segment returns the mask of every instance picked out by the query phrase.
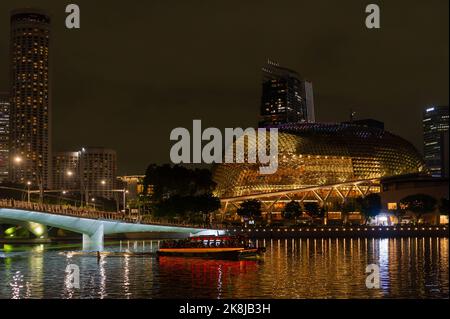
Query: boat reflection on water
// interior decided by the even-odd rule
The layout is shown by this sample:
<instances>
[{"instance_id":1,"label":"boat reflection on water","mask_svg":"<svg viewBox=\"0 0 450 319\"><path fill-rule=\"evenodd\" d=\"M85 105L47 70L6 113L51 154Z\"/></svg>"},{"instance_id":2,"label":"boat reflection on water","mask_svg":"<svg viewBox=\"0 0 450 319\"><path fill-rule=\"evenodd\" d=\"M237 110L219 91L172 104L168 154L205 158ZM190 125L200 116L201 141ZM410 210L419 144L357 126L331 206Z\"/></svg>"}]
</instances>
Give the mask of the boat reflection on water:
<instances>
[{"instance_id":1,"label":"boat reflection on water","mask_svg":"<svg viewBox=\"0 0 450 319\"><path fill-rule=\"evenodd\" d=\"M178 257L160 256L157 261L158 269L161 279L166 278L172 282L176 280L180 286L188 287L191 289L201 288L204 294L196 297L205 297L220 298L222 289L233 289L240 290L239 287L249 280L252 282L257 282L258 271L263 261L259 260L224 260Z\"/></svg>"}]
</instances>

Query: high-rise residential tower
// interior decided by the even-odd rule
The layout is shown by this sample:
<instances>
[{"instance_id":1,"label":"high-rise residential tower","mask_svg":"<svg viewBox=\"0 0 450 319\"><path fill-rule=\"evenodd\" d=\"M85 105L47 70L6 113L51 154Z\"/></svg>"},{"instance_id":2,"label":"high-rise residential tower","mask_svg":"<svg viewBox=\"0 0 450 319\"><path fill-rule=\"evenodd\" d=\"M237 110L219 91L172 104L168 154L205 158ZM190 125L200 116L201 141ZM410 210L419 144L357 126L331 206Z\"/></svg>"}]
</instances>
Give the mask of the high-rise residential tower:
<instances>
[{"instance_id":1,"label":"high-rise residential tower","mask_svg":"<svg viewBox=\"0 0 450 319\"><path fill-rule=\"evenodd\" d=\"M86 199L94 197L100 197L113 199L116 185L117 163L116 151L101 147L89 147L83 148L79 151L61 152L55 152L53 155L53 172L54 188L58 190L72 190L79 191L85 195Z\"/></svg>"},{"instance_id":2,"label":"high-rise residential tower","mask_svg":"<svg viewBox=\"0 0 450 319\"><path fill-rule=\"evenodd\" d=\"M310 122L315 122L313 90L312 83L301 78L297 72L280 66L276 62L268 61L267 65L263 68L263 83L261 104L260 117L260 126L283 124L287 123Z\"/></svg>"},{"instance_id":3,"label":"high-rise residential tower","mask_svg":"<svg viewBox=\"0 0 450 319\"><path fill-rule=\"evenodd\" d=\"M0 93L0 182L8 180L9 166L9 116L10 108L9 93Z\"/></svg>"},{"instance_id":4,"label":"high-rise residential tower","mask_svg":"<svg viewBox=\"0 0 450 319\"><path fill-rule=\"evenodd\" d=\"M116 151L110 149L99 147L84 148L80 154L80 169L83 180L82 183L89 194L92 193L92 196L100 196L106 198L114 198L114 194L112 190L116 187L117 165L117 158Z\"/></svg>"},{"instance_id":5,"label":"high-rise residential tower","mask_svg":"<svg viewBox=\"0 0 450 319\"><path fill-rule=\"evenodd\" d=\"M25 9L23 10L14 10L11 15L10 62L10 83L11 87L10 124L10 180L18 182L29 182L44 188L51 188L51 110L50 65L50 17L44 12L34 9Z\"/></svg>"},{"instance_id":6,"label":"high-rise residential tower","mask_svg":"<svg viewBox=\"0 0 450 319\"><path fill-rule=\"evenodd\" d=\"M448 144L449 116L449 110L448 106L435 106L425 109L423 116L423 127L424 149L424 156L426 164L432 175L436 177L444 177L448 176L448 155L449 151Z\"/></svg>"},{"instance_id":7,"label":"high-rise residential tower","mask_svg":"<svg viewBox=\"0 0 450 319\"><path fill-rule=\"evenodd\" d=\"M80 152L68 151L70 152L54 152L53 156L52 171L53 175L52 179L53 183L53 188L56 190L80 190L79 171L79 164Z\"/></svg>"}]
</instances>

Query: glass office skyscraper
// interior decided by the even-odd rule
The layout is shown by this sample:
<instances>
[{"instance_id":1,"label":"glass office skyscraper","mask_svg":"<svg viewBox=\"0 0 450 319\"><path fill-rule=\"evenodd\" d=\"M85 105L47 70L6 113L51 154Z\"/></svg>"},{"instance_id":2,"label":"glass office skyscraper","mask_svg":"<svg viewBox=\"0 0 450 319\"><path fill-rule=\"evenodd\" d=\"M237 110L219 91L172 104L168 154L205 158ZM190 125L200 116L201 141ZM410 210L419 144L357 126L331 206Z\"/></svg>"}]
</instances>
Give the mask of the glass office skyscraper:
<instances>
[{"instance_id":1,"label":"glass office skyscraper","mask_svg":"<svg viewBox=\"0 0 450 319\"><path fill-rule=\"evenodd\" d=\"M260 116L260 126L274 125L290 123L309 122L315 122L313 91L312 83L301 78L297 72L280 66L276 62L268 61L267 65L263 69L263 83Z\"/></svg>"},{"instance_id":2,"label":"glass office skyscraper","mask_svg":"<svg viewBox=\"0 0 450 319\"><path fill-rule=\"evenodd\" d=\"M449 111L448 106L432 106L434 107L429 107L424 111L423 118L424 155L426 164L432 175L436 177L441 177L448 176L448 155L449 151L448 147Z\"/></svg>"}]
</instances>

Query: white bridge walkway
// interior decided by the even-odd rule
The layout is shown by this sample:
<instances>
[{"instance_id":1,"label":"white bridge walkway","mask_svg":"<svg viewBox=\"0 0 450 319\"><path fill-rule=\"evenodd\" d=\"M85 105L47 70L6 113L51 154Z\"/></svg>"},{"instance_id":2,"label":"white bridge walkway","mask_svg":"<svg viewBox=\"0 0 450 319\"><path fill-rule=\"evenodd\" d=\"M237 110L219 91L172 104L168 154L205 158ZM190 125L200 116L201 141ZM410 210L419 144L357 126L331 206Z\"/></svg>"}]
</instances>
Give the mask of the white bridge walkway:
<instances>
[{"instance_id":1,"label":"white bridge walkway","mask_svg":"<svg viewBox=\"0 0 450 319\"><path fill-rule=\"evenodd\" d=\"M32 203L10 200L0 200L0 221L12 223L17 222L30 222L63 229L83 234L83 250L88 251L103 251L104 247L104 235L112 234L136 232L166 232L185 233L201 235L223 234L223 230L219 230L200 228L194 226L178 225L156 224L137 222L125 217L124 214L84 210L71 207L70 208L57 205L51 205Z\"/></svg>"}]
</instances>

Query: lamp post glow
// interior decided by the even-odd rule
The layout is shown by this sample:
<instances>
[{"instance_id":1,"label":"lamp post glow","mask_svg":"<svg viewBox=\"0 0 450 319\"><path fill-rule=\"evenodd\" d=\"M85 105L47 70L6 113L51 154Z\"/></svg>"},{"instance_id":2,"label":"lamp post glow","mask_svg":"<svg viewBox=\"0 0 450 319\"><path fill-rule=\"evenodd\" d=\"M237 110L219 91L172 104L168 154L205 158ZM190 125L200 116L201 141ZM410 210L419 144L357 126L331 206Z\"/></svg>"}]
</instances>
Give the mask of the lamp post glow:
<instances>
[{"instance_id":1,"label":"lamp post glow","mask_svg":"<svg viewBox=\"0 0 450 319\"><path fill-rule=\"evenodd\" d=\"M129 192L125 189L123 189L123 208L125 214L126 212L126 194Z\"/></svg>"},{"instance_id":2,"label":"lamp post glow","mask_svg":"<svg viewBox=\"0 0 450 319\"><path fill-rule=\"evenodd\" d=\"M18 156L14 157L14 163L17 164L21 164L23 160L22 157Z\"/></svg>"},{"instance_id":3,"label":"lamp post glow","mask_svg":"<svg viewBox=\"0 0 450 319\"><path fill-rule=\"evenodd\" d=\"M20 166L22 164L23 160L24 159L20 156L15 156L13 159L13 165L16 166ZM17 172L14 175L16 176L13 178L17 179ZM21 175L20 173L19 175Z\"/></svg>"},{"instance_id":4,"label":"lamp post glow","mask_svg":"<svg viewBox=\"0 0 450 319\"><path fill-rule=\"evenodd\" d=\"M27 200L29 204L30 202L30 189L31 183L29 180L27 183Z\"/></svg>"},{"instance_id":5,"label":"lamp post glow","mask_svg":"<svg viewBox=\"0 0 450 319\"><path fill-rule=\"evenodd\" d=\"M43 179L42 172L38 171L35 175L36 176L31 178L36 178L37 185L39 186L39 199L41 203L43 202L44 190ZM15 156L13 159L13 163L18 166L21 165L24 160L23 157L19 156ZM31 181L27 181L27 186L29 182L30 184L31 186ZM23 177L20 179L23 180Z\"/></svg>"}]
</instances>

